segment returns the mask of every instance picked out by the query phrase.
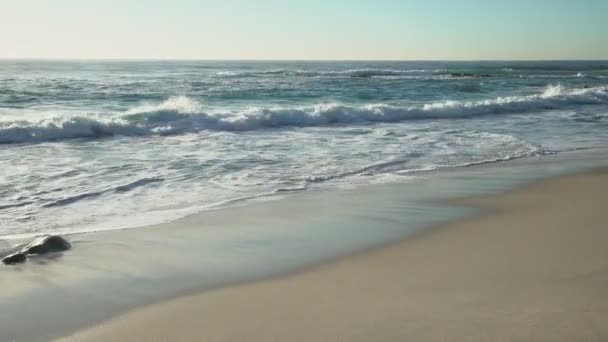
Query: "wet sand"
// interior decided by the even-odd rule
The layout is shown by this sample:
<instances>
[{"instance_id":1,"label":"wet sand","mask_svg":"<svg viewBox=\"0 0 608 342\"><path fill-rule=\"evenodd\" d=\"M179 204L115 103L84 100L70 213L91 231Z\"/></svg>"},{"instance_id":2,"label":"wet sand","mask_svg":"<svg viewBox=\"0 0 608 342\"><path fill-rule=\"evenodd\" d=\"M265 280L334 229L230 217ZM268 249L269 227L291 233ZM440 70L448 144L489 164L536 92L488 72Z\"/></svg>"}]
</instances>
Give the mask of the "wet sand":
<instances>
[{"instance_id":1,"label":"wet sand","mask_svg":"<svg viewBox=\"0 0 608 342\"><path fill-rule=\"evenodd\" d=\"M488 195L459 200L459 204L473 205L485 209L482 215L437 227L397 243L362 254L344 258L296 274L193 294L137 309L65 338L70 341L425 341L604 341L608 339L608 169L598 169L592 172L543 181L506 194Z\"/></svg>"}]
</instances>

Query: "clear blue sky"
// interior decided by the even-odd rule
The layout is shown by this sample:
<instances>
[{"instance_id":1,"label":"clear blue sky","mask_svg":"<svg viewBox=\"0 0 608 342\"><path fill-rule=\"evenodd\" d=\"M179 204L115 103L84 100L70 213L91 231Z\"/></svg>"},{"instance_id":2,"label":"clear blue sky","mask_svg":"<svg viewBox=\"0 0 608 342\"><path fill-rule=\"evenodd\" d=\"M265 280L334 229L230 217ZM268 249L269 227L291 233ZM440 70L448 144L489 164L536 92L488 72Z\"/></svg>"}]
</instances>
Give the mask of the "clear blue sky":
<instances>
[{"instance_id":1,"label":"clear blue sky","mask_svg":"<svg viewBox=\"0 0 608 342\"><path fill-rule=\"evenodd\" d=\"M308 0L0 0L0 58L141 58L212 59L511 59L608 59L608 0Z\"/></svg>"}]
</instances>

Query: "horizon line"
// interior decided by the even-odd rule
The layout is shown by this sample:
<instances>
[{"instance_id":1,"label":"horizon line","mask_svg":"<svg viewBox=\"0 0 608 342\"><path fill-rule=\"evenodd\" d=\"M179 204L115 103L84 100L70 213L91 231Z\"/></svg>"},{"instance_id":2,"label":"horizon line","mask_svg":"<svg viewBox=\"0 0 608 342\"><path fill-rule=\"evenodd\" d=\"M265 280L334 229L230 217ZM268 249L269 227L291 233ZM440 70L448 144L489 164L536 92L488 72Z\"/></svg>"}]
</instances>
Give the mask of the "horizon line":
<instances>
[{"instance_id":1,"label":"horizon line","mask_svg":"<svg viewBox=\"0 0 608 342\"><path fill-rule=\"evenodd\" d=\"M272 58L266 59L250 59L228 58L221 59L211 58L141 58L137 57L119 58L112 57L108 58L68 57L63 58L55 57L0 57L0 61L106 61L110 62L114 61L118 62L127 61L152 61L157 62L168 61L196 61L223 62L227 61L240 62L571 62L579 61L582 62L600 62L604 61L608 62L608 58L566 58L544 59L443 59L293 59L289 58L285 59L276 59Z\"/></svg>"}]
</instances>

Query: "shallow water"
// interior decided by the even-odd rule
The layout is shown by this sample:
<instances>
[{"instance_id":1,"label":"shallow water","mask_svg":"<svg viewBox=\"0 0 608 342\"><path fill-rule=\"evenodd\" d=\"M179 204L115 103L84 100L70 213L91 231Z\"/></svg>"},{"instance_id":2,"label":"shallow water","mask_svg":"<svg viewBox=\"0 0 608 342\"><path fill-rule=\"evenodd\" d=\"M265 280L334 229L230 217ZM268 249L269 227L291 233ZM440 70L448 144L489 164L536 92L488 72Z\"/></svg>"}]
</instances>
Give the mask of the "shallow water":
<instances>
[{"instance_id":1,"label":"shallow water","mask_svg":"<svg viewBox=\"0 0 608 342\"><path fill-rule=\"evenodd\" d=\"M320 189L287 195L279 201L265 201L199 213L162 225L118 231L103 231L68 236L74 248L63 255L50 259L38 258L16 267L3 267L0 271L0 280L3 290L0 300L0 336L8 340L45 341L98 322L129 309L192 291L198 291L287 273L338 257L348 255L404 238L434 224L464 217L476 213L475 209L450 206L441 203L445 198L500 192L542 178L570 173L607 164L606 150L574 152L464 168L415 174L403 182L360 186L348 189ZM17 244L18 240L8 240L5 244Z\"/></svg>"},{"instance_id":2,"label":"shallow water","mask_svg":"<svg viewBox=\"0 0 608 342\"><path fill-rule=\"evenodd\" d=\"M412 172L607 146L608 139L608 62L595 62L141 62L80 62L0 61L0 236L11 237L53 232L77 232L125 228L170 221L202 210L237 204L255 199L277 199L289 192L405 181Z\"/></svg>"}]
</instances>

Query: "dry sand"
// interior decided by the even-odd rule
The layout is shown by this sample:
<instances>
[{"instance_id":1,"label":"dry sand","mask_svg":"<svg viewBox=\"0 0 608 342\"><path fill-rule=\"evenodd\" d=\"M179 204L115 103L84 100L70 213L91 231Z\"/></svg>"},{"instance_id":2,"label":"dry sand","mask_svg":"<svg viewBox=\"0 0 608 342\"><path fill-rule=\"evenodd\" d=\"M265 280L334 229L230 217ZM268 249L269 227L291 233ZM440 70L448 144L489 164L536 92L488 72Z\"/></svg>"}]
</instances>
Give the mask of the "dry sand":
<instances>
[{"instance_id":1,"label":"dry sand","mask_svg":"<svg viewBox=\"0 0 608 342\"><path fill-rule=\"evenodd\" d=\"M549 180L506 194L479 197L459 201L487 209L483 215L443 226L386 247L339 260L292 275L196 294L141 308L67 338L82 341L421 341L608 341L608 171L604 169L585 174Z\"/></svg>"}]
</instances>

